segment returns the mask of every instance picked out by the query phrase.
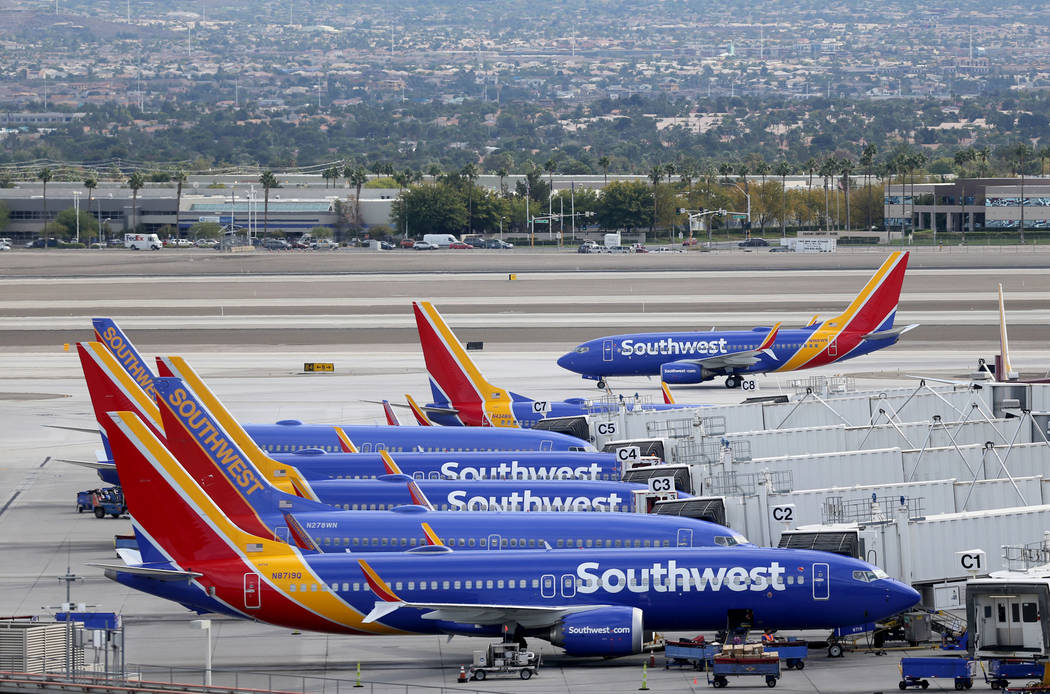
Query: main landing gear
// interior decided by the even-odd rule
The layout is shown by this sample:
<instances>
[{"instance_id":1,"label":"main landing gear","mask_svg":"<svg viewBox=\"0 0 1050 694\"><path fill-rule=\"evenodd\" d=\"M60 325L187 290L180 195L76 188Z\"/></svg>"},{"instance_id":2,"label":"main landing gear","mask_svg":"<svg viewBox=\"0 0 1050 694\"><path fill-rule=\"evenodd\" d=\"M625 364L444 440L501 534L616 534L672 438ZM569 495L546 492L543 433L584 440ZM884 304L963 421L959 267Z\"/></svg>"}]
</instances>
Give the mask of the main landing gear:
<instances>
[{"instance_id":1,"label":"main landing gear","mask_svg":"<svg viewBox=\"0 0 1050 694\"><path fill-rule=\"evenodd\" d=\"M727 375L725 382L725 387L728 389L734 389L740 387L742 380L740 377L734 374Z\"/></svg>"}]
</instances>

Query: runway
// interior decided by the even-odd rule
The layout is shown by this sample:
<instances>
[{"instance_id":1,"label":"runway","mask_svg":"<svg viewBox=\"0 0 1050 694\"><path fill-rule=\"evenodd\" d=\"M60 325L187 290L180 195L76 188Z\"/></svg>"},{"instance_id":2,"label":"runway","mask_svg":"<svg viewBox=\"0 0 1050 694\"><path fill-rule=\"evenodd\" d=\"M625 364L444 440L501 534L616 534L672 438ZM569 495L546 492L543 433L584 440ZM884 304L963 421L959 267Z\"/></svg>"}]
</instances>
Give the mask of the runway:
<instances>
[{"instance_id":1,"label":"runway","mask_svg":"<svg viewBox=\"0 0 1050 694\"><path fill-rule=\"evenodd\" d=\"M73 587L73 599L122 613L127 621L129 663L197 667L203 662L204 634L188 628L189 612L108 581L85 563L113 560L112 535L129 529L128 520L99 520L74 512L75 491L99 486L93 471L59 462L58 458L91 459L99 445L97 436L45 426L94 426L76 355L62 344L91 339L91 316L116 315L148 359L158 353L182 353L241 421L270 422L290 416L313 422L381 422L383 413L370 400L427 397L428 389L408 301L432 297L462 340L484 340L486 349L473 354L483 372L498 385L539 398L595 395L594 385L556 367L554 359L578 341L629 325L697 327L754 325L775 319L804 323L812 314L838 312L884 257L879 252L816 260L773 253L777 266L759 271L737 266L721 270L590 268L579 273L561 265L579 260L550 254L550 272L535 267L508 281L505 266L489 267L483 260L510 256L476 256L477 273L451 268L447 274L415 266L417 256L403 255L406 265L376 274L312 274L298 265L309 255L288 256L288 273L274 266L261 276L186 274L144 277L117 252L103 273L90 274L85 252L32 261L0 278L0 426L4 456L0 471L0 615L42 615L65 598L58 577L69 567L84 579ZM1006 284L1015 360L1023 370L1042 371L1050 364L1045 347L1050 274L1042 267L988 263L983 267L913 267L908 274L898 321L917 321L931 327L911 332L900 345L868 357L809 372L759 377L759 395L794 392L794 381L814 375L853 375L860 388L918 382L908 376L966 377L980 356L992 356L998 344L995 284ZM212 648L216 667L350 678L358 661L365 681L396 682L375 687L384 693L421 685L455 688L455 676L483 640L434 637L337 638L219 619ZM643 656L612 661L570 659L535 639L529 645L542 652L548 664L538 679L485 681L484 690L564 693L594 689L625 694L639 689ZM897 686L896 658L858 654L834 661L815 651L805 671L785 674L777 692L872 692ZM650 689L685 691L707 686L690 671L666 671L649 670ZM685 402L738 402L745 396L715 384L675 390ZM612 380L619 392L659 398L657 382L637 378ZM301 374L303 361L334 361L334 374ZM14 252L0 261L8 265L30 255ZM55 274L64 262L64 276L39 275L45 263ZM735 254L733 264L767 256ZM978 264L980 256L958 254L955 258ZM815 264L834 262L844 266L822 271Z\"/></svg>"}]
</instances>

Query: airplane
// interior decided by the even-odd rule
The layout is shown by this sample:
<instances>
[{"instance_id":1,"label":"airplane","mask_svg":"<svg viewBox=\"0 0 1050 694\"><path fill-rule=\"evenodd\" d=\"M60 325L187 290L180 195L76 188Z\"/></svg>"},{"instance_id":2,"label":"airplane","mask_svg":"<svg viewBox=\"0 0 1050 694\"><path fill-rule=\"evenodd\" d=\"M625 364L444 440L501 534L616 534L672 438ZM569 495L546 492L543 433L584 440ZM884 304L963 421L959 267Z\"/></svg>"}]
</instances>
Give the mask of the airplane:
<instances>
[{"instance_id":1,"label":"airplane","mask_svg":"<svg viewBox=\"0 0 1050 694\"><path fill-rule=\"evenodd\" d=\"M581 374L584 379L596 380L599 388L606 388L606 378L615 376L658 375L667 384L694 384L724 376L726 388L741 387L744 374L791 371L822 366L863 355L895 344L901 335L915 328L916 324L894 327L894 319L909 256L909 252L893 252L842 314L798 329L781 329L781 324L744 331L648 333L611 335L584 342L559 358L557 363L565 369Z\"/></svg>"},{"instance_id":2,"label":"airplane","mask_svg":"<svg viewBox=\"0 0 1050 694\"><path fill-rule=\"evenodd\" d=\"M323 465L312 465L317 456L304 456L304 467L294 468L295 458L282 455L282 463L270 458L263 452L192 368L180 357L158 358L158 370L163 373L178 373L197 406L209 412L271 484L289 493L349 510L386 510L410 504L418 504L441 510L542 511L612 511L645 512L653 496L647 485L616 481L575 479L425 479L417 467L417 479L407 475L385 450L378 453L387 474L374 479L346 479L346 464L336 465L321 457ZM398 454L402 458L413 458L432 454ZM683 493L675 492L660 498L681 498ZM430 505L429 498L439 499L438 504ZM354 458L372 457L368 454L357 454Z\"/></svg>"},{"instance_id":3,"label":"airplane","mask_svg":"<svg viewBox=\"0 0 1050 694\"><path fill-rule=\"evenodd\" d=\"M620 396L620 401L613 403L577 398L553 401L539 401L492 385L483 375L432 303L422 300L412 304L434 401L422 408L431 422L448 426L531 428L540 420L550 417L575 416L635 408L659 410L681 408L685 405L645 404ZM413 401L411 405L414 415L418 408Z\"/></svg>"},{"instance_id":4,"label":"airplane","mask_svg":"<svg viewBox=\"0 0 1050 694\"><path fill-rule=\"evenodd\" d=\"M395 451L397 439L384 439L399 458L400 471L421 478L473 480L488 479L583 479L620 481L620 465L613 454L575 451L458 451L404 452ZM385 451L360 453L342 428L301 425L290 429L282 426L245 425L242 448L259 449L258 456L271 456L277 461L298 469L309 479L372 478L393 473L383 456ZM160 416L154 401L121 367L101 343L78 343L77 347L95 414L105 443L105 413L115 408L135 412L159 433ZM208 399L211 407L221 412L229 429L241 430L199 377L182 358L173 356L158 360L159 369L166 374L178 374L200 397ZM120 484L111 456L101 452L96 461L65 461L95 468L103 480L111 484ZM316 439L322 436L334 438L343 453L330 453L331 446ZM418 427L379 427L386 430L423 430ZM472 433L496 434L496 430L473 429ZM149 388L155 392L154 377L150 377ZM310 435L300 439L295 437L304 433ZM504 432L512 436L520 432Z\"/></svg>"},{"instance_id":5,"label":"airplane","mask_svg":"<svg viewBox=\"0 0 1050 694\"><path fill-rule=\"evenodd\" d=\"M919 593L864 561L829 553L780 548L647 548L497 552L439 551L420 553L321 553L241 530L213 501L133 412L113 412L106 427L122 477L141 552L124 551L121 563L96 563L110 579L201 613L216 612L292 629L352 635L445 634L547 640L574 656L619 656L641 651L646 632L720 629L746 614L756 629L826 629L880 620L914 606Z\"/></svg>"},{"instance_id":6,"label":"airplane","mask_svg":"<svg viewBox=\"0 0 1050 694\"><path fill-rule=\"evenodd\" d=\"M285 492L272 485L231 436L178 378L157 378L155 382L166 447L214 501L246 532L293 540L300 548L327 551L401 551L418 546L420 523L424 523L452 547L514 550L541 547L630 546L731 546L751 544L741 534L709 521L676 516L612 512L572 514L571 523L565 513L552 512L434 511L418 503L384 511L347 511ZM408 482L418 496L414 480Z\"/></svg>"}]
</instances>

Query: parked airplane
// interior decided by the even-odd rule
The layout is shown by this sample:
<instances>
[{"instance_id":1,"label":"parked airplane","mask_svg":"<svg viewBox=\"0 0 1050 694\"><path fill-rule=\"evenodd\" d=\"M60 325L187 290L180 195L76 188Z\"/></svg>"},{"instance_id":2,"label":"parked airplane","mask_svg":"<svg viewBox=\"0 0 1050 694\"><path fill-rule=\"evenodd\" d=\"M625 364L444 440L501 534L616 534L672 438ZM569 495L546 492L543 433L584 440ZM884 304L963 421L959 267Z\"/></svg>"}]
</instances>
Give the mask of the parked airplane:
<instances>
[{"instance_id":1,"label":"parked airplane","mask_svg":"<svg viewBox=\"0 0 1050 694\"><path fill-rule=\"evenodd\" d=\"M842 556L810 550L718 548L588 549L556 551L323 554L242 531L184 471L166 448L133 413L111 413L111 437L142 553L124 552L125 564L101 564L106 576L130 587L177 602L199 612L219 612L289 628L344 634L452 634L547 639L573 655L617 656L640 651L644 632L719 629L746 614L758 629L824 629L879 620L916 605L919 594L868 563Z\"/></svg>"},{"instance_id":2,"label":"parked airplane","mask_svg":"<svg viewBox=\"0 0 1050 694\"><path fill-rule=\"evenodd\" d=\"M228 433L177 377L155 379L166 447L231 520L248 533L290 539L302 548L329 551L400 551L417 546L421 539L419 529L422 521L453 547L489 549L522 549L542 547L629 546L704 546L749 544L743 536L723 526L696 519L674 516L628 513L576 513L570 522L565 513L461 512L431 511L418 503L388 511L347 511L281 491L272 485Z\"/></svg>"},{"instance_id":3,"label":"parked airplane","mask_svg":"<svg viewBox=\"0 0 1050 694\"><path fill-rule=\"evenodd\" d=\"M186 362L178 357L158 358L158 369L163 373L178 373L199 408L207 410L268 481L284 491L349 510L384 510L411 504L430 506L428 499L435 499L434 508L441 510L538 511L609 511L646 512L653 498L677 498L681 493L655 495L646 485L615 481L575 479L426 479L413 459L433 454L397 454L413 463L419 478L415 485L405 485L410 479L386 451L348 456L354 459L369 458L368 467L372 468L371 457L380 456L387 474L376 480L346 479L349 466L344 461L339 467L324 459L331 456L302 456L303 468L295 468L295 457L282 456L282 462L271 459L262 451L221 402Z\"/></svg>"},{"instance_id":4,"label":"parked airplane","mask_svg":"<svg viewBox=\"0 0 1050 694\"><path fill-rule=\"evenodd\" d=\"M742 374L791 371L826 365L872 352L895 344L901 335L915 328L915 324L897 327L893 325L908 258L908 252L893 252L842 314L800 329L781 329L780 324L743 331L688 332L625 334L597 338L581 344L558 359L559 366L596 381L603 389L609 376L658 375L668 384L693 384L724 376L727 389L742 386Z\"/></svg>"},{"instance_id":5,"label":"parked airplane","mask_svg":"<svg viewBox=\"0 0 1050 694\"><path fill-rule=\"evenodd\" d=\"M373 437L378 437L376 449L395 451L403 472L418 477L444 479L564 479L621 480L620 466L614 454L594 452L592 446L572 437L565 437L588 447L592 451L524 451L483 450L485 442L492 446L500 445L500 440L490 441L497 430L406 427L364 427L356 431L374 429ZM302 425L244 425L247 436L264 452L279 461L298 468L309 478L372 478L391 473L380 453L332 453L328 451L357 451L342 427ZM134 411L159 432L160 420L155 402L121 367L101 343L78 343L77 347L95 414L102 429L106 420L105 413L116 409ZM196 373L180 357L168 357L158 362L165 373L174 373L186 380L198 394L210 392ZM106 483L120 484L110 456L102 454L99 460L79 463L95 468ZM424 446L432 452L416 452L410 447L414 442L421 450ZM524 432L509 431L501 433L512 438ZM154 393L156 377L150 376L149 387ZM460 439L448 437L447 433L459 433ZM437 434L432 440L427 438L426 431ZM364 447L371 449L374 445L367 441ZM409 446L408 452L396 450Z\"/></svg>"},{"instance_id":6,"label":"parked airplane","mask_svg":"<svg viewBox=\"0 0 1050 694\"><path fill-rule=\"evenodd\" d=\"M597 402L581 398L552 401L538 401L495 386L487 381L435 307L429 302L412 302L419 338L429 376L434 401L423 408L431 421L444 425L456 425L530 428L541 418L575 416L639 407L643 409L670 409L683 407L682 405L642 404L620 396L619 402Z\"/></svg>"}]
</instances>

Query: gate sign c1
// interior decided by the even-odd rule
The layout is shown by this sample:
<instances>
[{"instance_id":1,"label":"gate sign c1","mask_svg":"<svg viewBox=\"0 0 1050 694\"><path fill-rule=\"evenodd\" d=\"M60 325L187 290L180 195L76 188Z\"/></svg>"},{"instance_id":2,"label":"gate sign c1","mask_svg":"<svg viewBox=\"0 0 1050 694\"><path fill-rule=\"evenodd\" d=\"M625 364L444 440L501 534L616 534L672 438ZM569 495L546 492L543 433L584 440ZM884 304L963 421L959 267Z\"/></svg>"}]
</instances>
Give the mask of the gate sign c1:
<instances>
[{"instance_id":1,"label":"gate sign c1","mask_svg":"<svg viewBox=\"0 0 1050 694\"><path fill-rule=\"evenodd\" d=\"M986 572L986 554L983 549L973 549L954 552L959 559L959 565L965 571L976 574Z\"/></svg>"},{"instance_id":2,"label":"gate sign c1","mask_svg":"<svg viewBox=\"0 0 1050 694\"><path fill-rule=\"evenodd\" d=\"M650 491L657 493L665 493L672 492L676 489L674 476L663 476L659 477L650 477L648 480L648 484Z\"/></svg>"},{"instance_id":3,"label":"gate sign c1","mask_svg":"<svg viewBox=\"0 0 1050 694\"><path fill-rule=\"evenodd\" d=\"M641 449L637 446L626 446L615 449L616 460L621 463L635 463L641 460Z\"/></svg>"},{"instance_id":4,"label":"gate sign c1","mask_svg":"<svg viewBox=\"0 0 1050 694\"><path fill-rule=\"evenodd\" d=\"M548 414L551 410L551 406L550 401L532 401L532 414Z\"/></svg>"}]
</instances>

